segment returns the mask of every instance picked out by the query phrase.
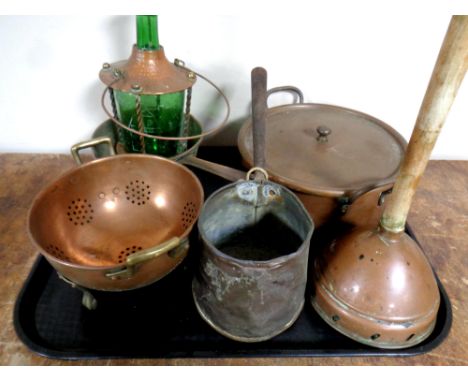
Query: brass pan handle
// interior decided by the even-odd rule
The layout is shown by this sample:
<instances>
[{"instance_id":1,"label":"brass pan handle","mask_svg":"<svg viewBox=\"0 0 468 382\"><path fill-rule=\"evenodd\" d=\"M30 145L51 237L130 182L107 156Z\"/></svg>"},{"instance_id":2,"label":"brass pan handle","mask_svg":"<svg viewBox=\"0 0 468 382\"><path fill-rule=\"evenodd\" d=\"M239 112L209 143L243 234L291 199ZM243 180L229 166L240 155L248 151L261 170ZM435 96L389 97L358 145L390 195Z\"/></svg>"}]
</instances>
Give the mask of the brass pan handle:
<instances>
[{"instance_id":1,"label":"brass pan handle","mask_svg":"<svg viewBox=\"0 0 468 382\"><path fill-rule=\"evenodd\" d=\"M79 154L80 151L87 148L91 148L101 144L107 144L109 147L110 156L117 155L114 148L110 137L99 137L93 139L77 143L71 147L71 154L77 164L82 164L83 162Z\"/></svg>"},{"instance_id":2,"label":"brass pan handle","mask_svg":"<svg viewBox=\"0 0 468 382\"><path fill-rule=\"evenodd\" d=\"M145 262L158 257L188 242L188 239L181 240L181 238L175 237L161 244L154 247L143 250L135 253L127 257L126 263L124 267L116 269L106 273L106 277L113 279L129 278L133 276L135 269L135 265Z\"/></svg>"},{"instance_id":3,"label":"brass pan handle","mask_svg":"<svg viewBox=\"0 0 468 382\"><path fill-rule=\"evenodd\" d=\"M181 242L180 238L175 237L157 246L137 252L127 257L126 264L128 266L132 266L149 260L158 257L163 254L177 247Z\"/></svg>"}]
</instances>

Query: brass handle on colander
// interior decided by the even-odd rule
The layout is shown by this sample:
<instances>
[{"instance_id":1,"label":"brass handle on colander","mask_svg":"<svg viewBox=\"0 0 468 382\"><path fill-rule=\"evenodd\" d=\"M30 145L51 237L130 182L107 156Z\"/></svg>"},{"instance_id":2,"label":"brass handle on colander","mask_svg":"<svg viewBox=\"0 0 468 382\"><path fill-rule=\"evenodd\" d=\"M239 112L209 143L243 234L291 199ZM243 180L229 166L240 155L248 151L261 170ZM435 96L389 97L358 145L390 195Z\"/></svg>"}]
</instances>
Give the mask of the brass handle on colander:
<instances>
[{"instance_id":1,"label":"brass handle on colander","mask_svg":"<svg viewBox=\"0 0 468 382\"><path fill-rule=\"evenodd\" d=\"M80 151L87 148L92 148L98 145L103 144L107 144L109 147L110 156L117 155L114 148L110 137L99 137L93 139L77 143L71 147L71 154L77 164L82 164L83 162L79 154L79 150Z\"/></svg>"},{"instance_id":2,"label":"brass handle on colander","mask_svg":"<svg viewBox=\"0 0 468 382\"><path fill-rule=\"evenodd\" d=\"M106 273L106 276L112 279L123 278L127 278L131 277L134 273L134 266L141 263L148 261L164 254L176 248L182 244L184 240L177 237L175 237L157 246L140 251L133 254L127 257L125 267L114 270Z\"/></svg>"},{"instance_id":3,"label":"brass handle on colander","mask_svg":"<svg viewBox=\"0 0 468 382\"><path fill-rule=\"evenodd\" d=\"M132 266L149 260L159 256L177 247L181 242L180 238L175 237L157 246L147 249L138 252L129 256L126 261L126 266Z\"/></svg>"}]
</instances>

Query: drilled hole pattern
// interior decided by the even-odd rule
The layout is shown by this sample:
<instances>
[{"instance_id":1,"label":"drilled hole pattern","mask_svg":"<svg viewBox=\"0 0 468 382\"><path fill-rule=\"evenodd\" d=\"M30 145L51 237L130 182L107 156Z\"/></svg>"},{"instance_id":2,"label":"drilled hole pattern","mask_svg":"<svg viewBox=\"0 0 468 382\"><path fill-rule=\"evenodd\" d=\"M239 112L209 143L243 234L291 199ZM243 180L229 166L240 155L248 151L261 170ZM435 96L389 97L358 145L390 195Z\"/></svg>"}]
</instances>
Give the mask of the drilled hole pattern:
<instances>
[{"instance_id":1,"label":"drilled hole pattern","mask_svg":"<svg viewBox=\"0 0 468 382\"><path fill-rule=\"evenodd\" d=\"M132 254L142 250L143 249L141 246L133 245L128 247L127 247L121 251L119 255L118 256L118 263L122 263L125 262L126 258Z\"/></svg>"},{"instance_id":2,"label":"drilled hole pattern","mask_svg":"<svg viewBox=\"0 0 468 382\"><path fill-rule=\"evenodd\" d=\"M68 207L67 212L67 217L70 222L76 226L81 225L89 224L93 219L93 215L94 211L91 203L86 199L77 198L79 199L72 200Z\"/></svg>"},{"instance_id":3,"label":"drilled hole pattern","mask_svg":"<svg viewBox=\"0 0 468 382\"><path fill-rule=\"evenodd\" d=\"M66 254L58 247L52 244L50 244L44 248L48 251L47 252L57 258L57 259L70 262L70 260Z\"/></svg>"},{"instance_id":4,"label":"drilled hole pattern","mask_svg":"<svg viewBox=\"0 0 468 382\"><path fill-rule=\"evenodd\" d=\"M142 180L135 180L127 184L125 188L125 195L127 200L133 204L138 205L144 205L150 200L151 190L149 185Z\"/></svg>"},{"instance_id":5,"label":"drilled hole pattern","mask_svg":"<svg viewBox=\"0 0 468 382\"><path fill-rule=\"evenodd\" d=\"M195 219L196 217L196 205L192 202L187 202L182 212L182 224L184 229L185 229L189 228Z\"/></svg>"}]
</instances>

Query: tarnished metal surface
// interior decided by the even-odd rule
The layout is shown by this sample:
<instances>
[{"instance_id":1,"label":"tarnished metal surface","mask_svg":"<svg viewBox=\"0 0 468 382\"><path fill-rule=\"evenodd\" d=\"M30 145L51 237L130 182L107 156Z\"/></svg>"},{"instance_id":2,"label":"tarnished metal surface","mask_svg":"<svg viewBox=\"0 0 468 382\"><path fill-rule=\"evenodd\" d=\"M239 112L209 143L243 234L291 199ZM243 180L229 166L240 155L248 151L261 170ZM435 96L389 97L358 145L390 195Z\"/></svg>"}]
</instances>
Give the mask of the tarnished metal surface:
<instances>
[{"instance_id":1,"label":"tarnished metal surface","mask_svg":"<svg viewBox=\"0 0 468 382\"><path fill-rule=\"evenodd\" d=\"M393 235L378 228L371 231L367 229L357 229L352 233L332 241L326 252L316 259L314 266L315 275L308 276L315 279L315 293L312 297L312 304L321 317L337 330L358 341L372 346L386 348L403 348L412 346L424 340L433 330L440 300L439 291L429 262L415 242L405 233Z\"/></svg>"},{"instance_id":2,"label":"tarnished metal surface","mask_svg":"<svg viewBox=\"0 0 468 382\"><path fill-rule=\"evenodd\" d=\"M196 306L202 318L221 334L237 341L252 342L267 340L286 330L297 318L304 304L309 247L313 229L313 222L299 199L286 188L268 181L268 174L261 166L264 162L266 94L267 71L258 66L251 71L252 93L252 104L255 166L247 173L246 180L225 186L210 196L204 206L198 222L198 227L203 244L202 256L198 272L193 280L193 293Z\"/></svg>"},{"instance_id":3,"label":"tarnished metal surface","mask_svg":"<svg viewBox=\"0 0 468 382\"><path fill-rule=\"evenodd\" d=\"M198 226L203 244L202 255L198 271L193 281L193 295L199 313L215 330L228 337L239 341L250 342L262 341L273 337L285 330L296 320L303 306L307 275L309 244L313 229L313 224L307 212L294 194L285 188L270 182L240 181L220 189L207 200L199 219ZM248 243L240 243L238 251L234 250L230 255L218 249L226 239L253 226L273 215L273 221L277 221L283 228L279 230L272 225L266 225L265 229L258 232L262 237L255 237ZM290 228L299 239L298 245L293 251L285 253L274 252L264 240L290 241L287 232Z\"/></svg>"},{"instance_id":4,"label":"tarnished metal surface","mask_svg":"<svg viewBox=\"0 0 468 382\"><path fill-rule=\"evenodd\" d=\"M327 224L334 224L338 222L349 224L352 226L374 228L377 224L383 212L384 205L382 196L391 191L392 183L366 191L356 197L333 198L295 191L295 193L309 212L317 228L318 227Z\"/></svg>"}]
</instances>

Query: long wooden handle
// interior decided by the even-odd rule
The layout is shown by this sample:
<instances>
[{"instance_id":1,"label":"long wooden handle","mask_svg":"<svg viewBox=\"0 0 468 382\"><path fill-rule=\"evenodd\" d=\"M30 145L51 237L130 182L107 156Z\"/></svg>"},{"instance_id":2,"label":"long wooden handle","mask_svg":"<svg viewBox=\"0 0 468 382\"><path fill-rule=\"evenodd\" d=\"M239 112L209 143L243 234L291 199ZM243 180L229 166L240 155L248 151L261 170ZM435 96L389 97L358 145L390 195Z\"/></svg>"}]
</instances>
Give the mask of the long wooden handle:
<instances>
[{"instance_id":1,"label":"long wooden handle","mask_svg":"<svg viewBox=\"0 0 468 382\"><path fill-rule=\"evenodd\" d=\"M432 150L466 72L468 64L468 16L453 16L450 23L425 95L400 171L395 183L392 194L389 198L380 222L381 227L392 232L400 232L404 230L412 199L420 179L427 165Z\"/></svg>"}]
</instances>

